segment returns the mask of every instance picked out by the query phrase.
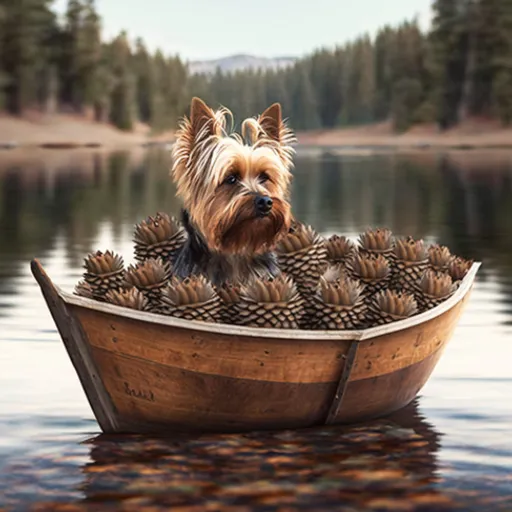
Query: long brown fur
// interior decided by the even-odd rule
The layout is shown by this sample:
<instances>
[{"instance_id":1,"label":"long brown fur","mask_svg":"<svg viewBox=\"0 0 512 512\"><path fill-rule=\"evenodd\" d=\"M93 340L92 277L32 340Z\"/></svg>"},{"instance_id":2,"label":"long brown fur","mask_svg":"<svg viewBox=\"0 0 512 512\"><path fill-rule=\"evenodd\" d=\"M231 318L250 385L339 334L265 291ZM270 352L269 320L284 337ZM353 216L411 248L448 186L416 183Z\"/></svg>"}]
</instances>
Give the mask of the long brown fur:
<instances>
[{"instance_id":1,"label":"long brown fur","mask_svg":"<svg viewBox=\"0 0 512 512\"><path fill-rule=\"evenodd\" d=\"M177 141L173 149L173 162L172 175L177 187L178 194L182 200L191 220L207 243L209 250L228 255L256 255L272 250L276 243L288 232L291 221L289 198L294 136L282 119L280 104L272 105L256 118L248 119L242 123L242 134L227 133L227 121L233 117L228 109L221 108L215 112L198 98L194 98L191 105L190 118L185 117L177 134ZM255 213L254 200L255 196L267 196L272 199L273 205L269 215L262 218ZM234 184L225 183L226 177L235 174L239 180Z\"/></svg>"}]
</instances>

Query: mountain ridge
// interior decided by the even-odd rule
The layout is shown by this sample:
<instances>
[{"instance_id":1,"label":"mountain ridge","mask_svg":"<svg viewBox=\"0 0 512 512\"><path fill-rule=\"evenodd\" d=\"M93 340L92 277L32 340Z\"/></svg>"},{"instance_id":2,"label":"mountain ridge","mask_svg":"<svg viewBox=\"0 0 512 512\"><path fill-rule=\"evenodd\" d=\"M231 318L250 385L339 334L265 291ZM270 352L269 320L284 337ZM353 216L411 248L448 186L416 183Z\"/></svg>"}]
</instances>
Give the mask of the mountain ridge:
<instances>
[{"instance_id":1,"label":"mountain ridge","mask_svg":"<svg viewBox=\"0 0 512 512\"><path fill-rule=\"evenodd\" d=\"M214 74L219 68L222 73L230 73L238 71L253 70L262 69L260 70L281 69L293 65L297 59L297 57L284 56L280 57L264 57L247 54L236 54L215 59L210 59L190 61L187 65L191 74Z\"/></svg>"}]
</instances>

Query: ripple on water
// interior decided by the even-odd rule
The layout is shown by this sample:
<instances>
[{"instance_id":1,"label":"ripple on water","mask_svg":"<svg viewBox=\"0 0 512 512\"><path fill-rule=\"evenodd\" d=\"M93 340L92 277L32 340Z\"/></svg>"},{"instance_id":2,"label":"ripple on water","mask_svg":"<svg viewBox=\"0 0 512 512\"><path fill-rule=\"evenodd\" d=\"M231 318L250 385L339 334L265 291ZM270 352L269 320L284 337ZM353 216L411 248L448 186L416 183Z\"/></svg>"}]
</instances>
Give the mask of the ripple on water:
<instances>
[{"instance_id":1,"label":"ripple on water","mask_svg":"<svg viewBox=\"0 0 512 512\"><path fill-rule=\"evenodd\" d=\"M413 155L328 155L320 148L308 156L298 157L294 180L293 205L296 216L326 234L341 232L354 236L367 227L387 225L398 234L409 234L445 244L458 253L484 262L465 314L416 406L394 419L362 427L322 429L291 432L161 439L99 436L97 425L29 267L30 258L38 257L58 286L71 291L81 275L84 255L91 250L110 248L122 254L128 264L132 259L132 224L160 209L178 215L180 206L168 178L169 161L166 153L128 154L125 159L101 154L82 162L76 153L73 170L45 165L39 170L19 168L24 180L16 183L17 206L0 208L0 505L19 510L116 510L121 501L125 510L169 510L278 510L418 510L512 510L511 410L512 304L512 186L509 167L475 168L475 154L463 165L459 156ZM5 165L0 154L0 204L13 204L1 193L10 177L2 173ZM49 183L45 192L36 185L42 178Z\"/></svg>"}]
</instances>

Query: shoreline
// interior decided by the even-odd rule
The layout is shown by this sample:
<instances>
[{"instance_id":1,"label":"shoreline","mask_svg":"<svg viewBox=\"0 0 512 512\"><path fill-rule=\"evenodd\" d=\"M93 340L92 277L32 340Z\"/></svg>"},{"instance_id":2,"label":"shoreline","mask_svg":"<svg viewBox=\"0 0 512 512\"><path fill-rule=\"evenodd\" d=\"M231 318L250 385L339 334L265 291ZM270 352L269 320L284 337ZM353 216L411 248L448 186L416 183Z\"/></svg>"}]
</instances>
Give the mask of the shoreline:
<instances>
[{"instance_id":1,"label":"shoreline","mask_svg":"<svg viewBox=\"0 0 512 512\"><path fill-rule=\"evenodd\" d=\"M137 146L162 145L172 143L175 134L171 131L155 135L151 133L149 126L141 123L136 123L132 131L126 132L118 129L112 125L89 120L85 117L66 115L42 116L35 113L21 118L4 115L0 115L0 150L27 149L43 149L54 150L90 148L95 149L118 149Z\"/></svg>"},{"instance_id":2,"label":"shoreline","mask_svg":"<svg viewBox=\"0 0 512 512\"><path fill-rule=\"evenodd\" d=\"M359 127L309 131L296 133L300 146L311 147L358 149L420 150L441 149L457 149L461 150L482 149L512 149L512 128L504 128L495 122L484 120L472 120L445 131L440 131L435 125L419 125L402 134L394 133L389 122Z\"/></svg>"},{"instance_id":3,"label":"shoreline","mask_svg":"<svg viewBox=\"0 0 512 512\"><path fill-rule=\"evenodd\" d=\"M512 149L512 128L504 128L492 121L472 121L443 132L431 125L417 126L402 134L394 134L389 123L384 123L360 127L328 129L297 132L298 147L305 150L315 147L347 152L371 150L402 151L496 149ZM60 115L49 117L33 115L29 117L22 118L0 115L0 151L31 148L58 150L83 148L112 149L139 146L171 145L175 139L173 130L154 136L148 126L140 123L136 124L132 132L124 132L111 125L94 122L78 116Z\"/></svg>"}]
</instances>

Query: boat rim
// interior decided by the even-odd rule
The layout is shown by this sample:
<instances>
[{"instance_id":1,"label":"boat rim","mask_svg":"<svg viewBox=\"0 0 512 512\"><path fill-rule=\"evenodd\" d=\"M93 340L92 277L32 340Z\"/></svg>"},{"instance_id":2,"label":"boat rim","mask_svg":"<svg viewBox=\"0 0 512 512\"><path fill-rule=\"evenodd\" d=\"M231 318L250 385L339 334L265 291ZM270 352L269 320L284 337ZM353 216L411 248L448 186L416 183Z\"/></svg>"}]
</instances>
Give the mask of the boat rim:
<instances>
[{"instance_id":1,"label":"boat rim","mask_svg":"<svg viewBox=\"0 0 512 512\"><path fill-rule=\"evenodd\" d=\"M59 296L67 304L77 306L98 312L159 325L232 336L257 338L290 339L313 341L340 341L344 340L359 341L365 340L407 329L433 319L441 315L452 308L465 297L472 286L481 263L474 262L454 294L437 306L415 316L380 326L356 330L315 330L293 329L259 328L240 326L232 324L214 323L180 319L175 317L135 310L97 301L69 293L54 285Z\"/></svg>"}]
</instances>

